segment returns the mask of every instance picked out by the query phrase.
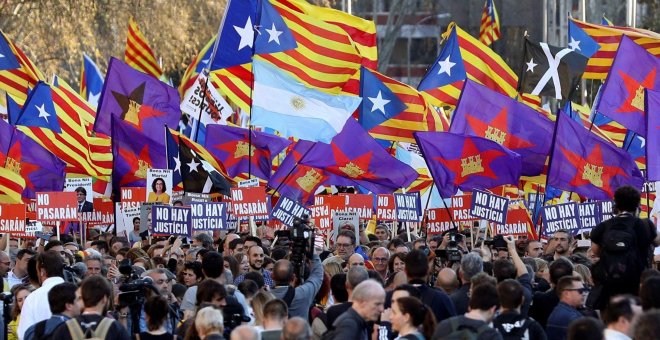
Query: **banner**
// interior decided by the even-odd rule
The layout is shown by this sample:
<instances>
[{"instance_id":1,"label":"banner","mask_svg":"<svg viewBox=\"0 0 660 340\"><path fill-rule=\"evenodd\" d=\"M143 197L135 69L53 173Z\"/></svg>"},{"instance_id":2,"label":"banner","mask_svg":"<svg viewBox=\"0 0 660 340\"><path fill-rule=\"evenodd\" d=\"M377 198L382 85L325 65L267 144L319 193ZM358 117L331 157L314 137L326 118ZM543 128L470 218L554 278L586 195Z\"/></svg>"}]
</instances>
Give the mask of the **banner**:
<instances>
[{"instance_id":1,"label":"banner","mask_svg":"<svg viewBox=\"0 0 660 340\"><path fill-rule=\"evenodd\" d=\"M472 216L470 212L472 199L472 193L466 193L463 195L451 196L451 208L453 220L456 222L461 222L476 221L480 219Z\"/></svg>"},{"instance_id":2,"label":"banner","mask_svg":"<svg viewBox=\"0 0 660 340\"><path fill-rule=\"evenodd\" d=\"M525 208L518 207L513 209L508 210L505 224L491 223L493 235L516 236L524 236L529 234L528 230L534 227L528 210Z\"/></svg>"},{"instance_id":3,"label":"banner","mask_svg":"<svg viewBox=\"0 0 660 340\"><path fill-rule=\"evenodd\" d=\"M567 203L554 205L547 205L542 208L543 230L542 235L548 237L552 236L557 230L563 229L567 230L573 234L577 233L581 227L580 220L578 213L578 204L574 202Z\"/></svg>"},{"instance_id":4,"label":"banner","mask_svg":"<svg viewBox=\"0 0 660 340\"><path fill-rule=\"evenodd\" d=\"M147 195L146 188L142 187L123 187L120 189L121 201L121 208L132 207L139 207L141 203Z\"/></svg>"},{"instance_id":5,"label":"banner","mask_svg":"<svg viewBox=\"0 0 660 340\"><path fill-rule=\"evenodd\" d=\"M237 185L239 188L254 187L258 187L259 185L259 179L257 178L253 178L251 179L243 180L238 182Z\"/></svg>"},{"instance_id":6,"label":"banner","mask_svg":"<svg viewBox=\"0 0 660 340\"><path fill-rule=\"evenodd\" d=\"M333 235L331 235L331 239L335 242L340 229L348 228L355 233L356 236L359 240L359 217L356 212L336 211L333 215Z\"/></svg>"},{"instance_id":7,"label":"banner","mask_svg":"<svg viewBox=\"0 0 660 340\"><path fill-rule=\"evenodd\" d=\"M222 202L214 203L194 203L190 204L191 219L192 231L223 230L227 230L227 203Z\"/></svg>"},{"instance_id":8,"label":"banner","mask_svg":"<svg viewBox=\"0 0 660 340\"><path fill-rule=\"evenodd\" d=\"M3 233L17 234L21 234L26 232L26 208L25 204L0 204L0 232Z\"/></svg>"},{"instance_id":9,"label":"banner","mask_svg":"<svg viewBox=\"0 0 660 340\"><path fill-rule=\"evenodd\" d=\"M183 204L185 205L189 205L193 203L201 203L210 202L211 198L210 194L206 193L198 193L186 192L183 197Z\"/></svg>"},{"instance_id":10,"label":"banner","mask_svg":"<svg viewBox=\"0 0 660 340\"><path fill-rule=\"evenodd\" d=\"M397 220L405 222L417 222L421 221L421 202L419 192L412 193L408 193L404 194L396 193L394 195L397 214Z\"/></svg>"},{"instance_id":11,"label":"banner","mask_svg":"<svg viewBox=\"0 0 660 340\"><path fill-rule=\"evenodd\" d=\"M583 203L578 205L578 212L580 219L581 226L581 230L590 230L600 223L602 219L599 209L600 203L598 202L589 202L587 203Z\"/></svg>"},{"instance_id":12,"label":"banner","mask_svg":"<svg viewBox=\"0 0 660 340\"><path fill-rule=\"evenodd\" d=\"M156 202L162 204L169 204L171 203L173 180L173 170L167 169L148 169L146 183L146 202Z\"/></svg>"},{"instance_id":13,"label":"banner","mask_svg":"<svg viewBox=\"0 0 660 340\"><path fill-rule=\"evenodd\" d=\"M80 213L82 222L86 222L88 226L95 225L111 225L115 223L114 208L114 204L111 198L105 197L94 197L94 212L86 212Z\"/></svg>"},{"instance_id":14,"label":"banner","mask_svg":"<svg viewBox=\"0 0 660 340\"><path fill-rule=\"evenodd\" d=\"M254 221L266 221L270 219L269 207L264 187L248 187L246 188L231 188L232 202L232 214L237 217L254 217Z\"/></svg>"},{"instance_id":15,"label":"banner","mask_svg":"<svg viewBox=\"0 0 660 340\"><path fill-rule=\"evenodd\" d=\"M394 200L394 196L391 194L378 194L377 198L376 219L380 221L392 221L396 219L396 208Z\"/></svg>"},{"instance_id":16,"label":"banner","mask_svg":"<svg viewBox=\"0 0 660 340\"><path fill-rule=\"evenodd\" d=\"M373 214L373 195L367 194L342 194L341 197L345 197L345 207L344 211L353 212L357 212L359 219L367 220L372 218Z\"/></svg>"},{"instance_id":17,"label":"banner","mask_svg":"<svg viewBox=\"0 0 660 340\"><path fill-rule=\"evenodd\" d=\"M434 208L426 210L427 224L427 234L432 235L441 234L453 228L450 215L448 209L442 208Z\"/></svg>"},{"instance_id":18,"label":"banner","mask_svg":"<svg viewBox=\"0 0 660 340\"><path fill-rule=\"evenodd\" d=\"M508 198L491 194L490 193L478 190L473 191L472 203L470 213L472 215L495 223L506 224L506 218L509 202Z\"/></svg>"},{"instance_id":19,"label":"banner","mask_svg":"<svg viewBox=\"0 0 660 340\"><path fill-rule=\"evenodd\" d=\"M37 220L42 222L73 221L78 221L77 208L77 198L75 192L40 192L42 193L36 193L37 206L36 204L37 214Z\"/></svg>"},{"instance_id":20,"label":"banner","mask_svg":"<svg viewBox=\"0 0 660 340\"><path fill-rule=\"evenodd\" d=\"M285 196L281 196L273 209L272 213L272 217L280 221L289 227L293 227L294 222L295 218L302 218L303 214L311 218L311 211L303 206L297 202Z\"/></svg>"},{"instance_id":21,"label":"banner","mask_svg":"<svg viewBox=\"0 0 660 340\"><path fill-rule=\"evenodd\" d=\"M165 205L154 205L151 212L152 216L152 234L163 235L191 236L191 231L190 208L186 207L173 207Z\"/></svg>"},{"instance_id":22,"label":"banner","mask_svg":"<svg viewBox=\"0 0 660 340\"><path fill-rule=\"evenodd\" d=\"M610 218L614 217L613 206L613 202L611 201L600 201L600 205L599 210L601 218L601 221L605 221L610 219Z\"/></svg>"},{"instance_id":23,"label":"banner","mask_svg":"<svg viewBox=\"0 0 660 340\"><path fill-rule=\"evenodd\" d=\"M331 217L331 213L330 209L328 205L313 205L309 207L311 214L311 218L316 227L321 230L327 230L331 228L331 224L330 221Z\"/></svg>"}]
</instances>

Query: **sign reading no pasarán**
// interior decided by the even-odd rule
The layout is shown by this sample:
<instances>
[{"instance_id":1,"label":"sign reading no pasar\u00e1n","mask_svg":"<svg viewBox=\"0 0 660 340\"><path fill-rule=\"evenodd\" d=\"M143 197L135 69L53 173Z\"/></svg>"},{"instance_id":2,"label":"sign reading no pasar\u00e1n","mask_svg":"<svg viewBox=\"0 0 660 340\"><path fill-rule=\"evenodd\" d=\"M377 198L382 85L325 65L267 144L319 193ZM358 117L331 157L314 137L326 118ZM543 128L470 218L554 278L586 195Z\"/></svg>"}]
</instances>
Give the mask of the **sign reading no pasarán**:
<instances>
[{"instance_id":1,"label":"sign reading no pasar\u00e1n","mask_svg":"<svg viewBox=\"0 0 660 340\"><path fill-rule=\"evenodd\" d=\"M4 233L21 234L25 232L26 214L26 208L25 204L0 204L0 232Z\"/></svg>"},{"instance_id":2,"label":"sign reading no pasar\u00e1n","mask_svg":"<svg viewBox=\"0 0 660 340\"><path fill-rule=\"evenodd\" d=\"M37 205L37 220L44 222L45 221L49 221L53 222L60 221L78 221L77 206L76 192L43 192L39 193L36 193Z\"/></svg>"},{"instance_id":3,"label":"sign reading no pasar\u00e1n","mask_svg":"<svg viewBox=\"0 0 660 340\"><path fill-rule=\"evenodd\" d=\"M263 187L248 187L244 188L231 188L232 200L232 214L237 217L253 217L255 221L262 221L269 220L269 210L265 190Z\"/></svg>"}]
</instances>

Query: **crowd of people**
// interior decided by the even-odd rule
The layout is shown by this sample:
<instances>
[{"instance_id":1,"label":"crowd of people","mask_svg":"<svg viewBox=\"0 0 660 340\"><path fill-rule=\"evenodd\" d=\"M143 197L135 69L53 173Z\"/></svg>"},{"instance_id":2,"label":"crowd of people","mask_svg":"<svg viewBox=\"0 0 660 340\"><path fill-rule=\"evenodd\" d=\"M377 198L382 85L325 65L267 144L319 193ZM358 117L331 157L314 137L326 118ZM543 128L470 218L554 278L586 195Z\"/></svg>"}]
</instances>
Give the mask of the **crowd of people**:
<instances>
[{"instance_id":1,"label":"crowd of people","mask_svg":"<svg viewBox=\"0 0 660 340\"><path fill-rule=\"evenodd\" d=\"M296 263L291 255L293 242L284 237L274 240L257 230L261 238L254 235L197 233L188 240L178 237L144 239L132 242L125 237L90 231L90 239L81 245L67 234L44 242L22 241L5 237L0 242L9 252L0 252L0 273L5 279L3 317L8 339L229 339L338 339L342 340L391 339L658 339L660 332L660 271L654 268L653 249L658 239L654 224L636 217L641 194L629 186L617 189L614 203L617 215L592 229L587 247L568 231L559 229L547 242L507 236L484 239L482 231L477 229L423 237L402 232L393 238L391 225L379 224L371 234L360 226L358 235L347 229L340 230L331 249L310 249L303 263Z\"/></svg>"}]
</instances>

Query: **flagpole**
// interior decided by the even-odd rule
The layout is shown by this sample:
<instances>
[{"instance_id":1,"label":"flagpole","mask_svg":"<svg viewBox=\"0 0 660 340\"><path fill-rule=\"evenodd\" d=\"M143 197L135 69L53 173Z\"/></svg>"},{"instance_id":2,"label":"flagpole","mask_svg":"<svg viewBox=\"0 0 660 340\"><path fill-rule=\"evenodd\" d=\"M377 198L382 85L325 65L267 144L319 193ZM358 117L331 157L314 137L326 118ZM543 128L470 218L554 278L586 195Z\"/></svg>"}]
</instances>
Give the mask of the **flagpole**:
<instances>
[{"instance_id":1,"label":"flagpole","mask_svg":"<svg viewBox=\"0 0 660 340\"><path fill-rule=\"evenodd\" d=\"M545 186L547 192L548 183L551 171L551 166L552 164L554 151L555 147L559 121L561 113L561 110L557 110L557 115L554 129L553 133L552 142L548 164ZM540 242L542 231L542 226L539 227L538 239ZM545 207L547 201L545 198L541 207Z\"/></svg>"},{"instance_id":2,"label":"flagpole","mask_svg":"<svg viewBox=\"0 0 660 340\"><path fill-rule=\"evenodd\" d=\"M248 179L252 178L251 172L252 164L252 136L253 128L251 124L251 122L249 126L248 124L248 140L249 144L248 155Z\"/></svg>"},{"instance_id":3,"label":"flagpole","mask_svg":"<svg viewBox=\"0 0 660 340\"><path fill-rule=\"evenodd\" d=\"M430 201L432 197L432 192L435 184L432 180L432 185L431 185L428 198L423 212L425 218L422 220L427 222L423 225L423 230L428 237L427 227L428 225L428 221L427 212Z\"/></svg>"}]
</instances>

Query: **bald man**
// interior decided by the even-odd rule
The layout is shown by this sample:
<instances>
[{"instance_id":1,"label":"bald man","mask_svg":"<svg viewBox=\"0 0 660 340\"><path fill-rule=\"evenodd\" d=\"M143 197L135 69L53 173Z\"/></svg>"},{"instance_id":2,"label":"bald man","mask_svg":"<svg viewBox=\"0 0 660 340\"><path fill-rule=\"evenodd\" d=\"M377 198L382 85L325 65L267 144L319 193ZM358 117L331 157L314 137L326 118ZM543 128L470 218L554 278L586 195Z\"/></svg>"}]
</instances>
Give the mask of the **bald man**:
<instances>
[{"instance_id":1,"label":"bald man","mask_svg":"<svg viewBox=\"0 0 660 340\"><path fill-rule=\"evenodd\" d=\"M312 331L310 326L306 320L299 317L295 317L288 320L285 325L282 331L281 340L308 340L312 338Z\"/></svg>"},{"instance_id":2,"label":"bald man","mask_svg":"<svg viewBox=\"0 0 660 340\"><path fill-rule=\"evenodd\" d=\"M237 327L233 330L230 335L230 340L259 340L259 335L257 331L254 327L247 325L242 325Z\"/></svg>"},{"instance_id":3,"label":"bald man","mask_svg":"<svg viewBox=\"0 0 660 340\"><path fill-rule=\"evenodd\" d=\"M457 289L459 285L458 278L454 270L450 268L443 268L438 274L436 282L436 287L442 289L445 293L450 294Z\"/></svg>"},{"instance_id":4,"label":"bald man","mask_svg":"<svg viewBox=\"0 0 660 340\"><path fill-rule=\"evenodd\" d=\"M388 275L388 264L390 256L390 252L384 247L380 247L375 249L371 257L372 262L374 266L374 270L378 272L381 277L385 280Z\"/></svg>"},{"instance_id":5,"label":"bald man","mask_svg":"<svg viewBox=\"0 0 660 340\"><path fill-rule=\"evenodd\" d=\"M354 266L360 266L364 267L365 263L364 259L361 254L357 253L355 253L349 257L348 260L347 268L346 269L347 271Z\"/></svg>"},{"instance_id":6,"label":"bald man","mask_svg":"<svg viewBox=\"0 0 660 340\"><path fill-rule=\"evenodd\" d=\"M385 290L377 281L369 279L356 286L352 296L353 305L334 322L333 339L368 340L369 328L369 322L377 321L384 309L385 295Z\"/></svg>"}]
</instances>

